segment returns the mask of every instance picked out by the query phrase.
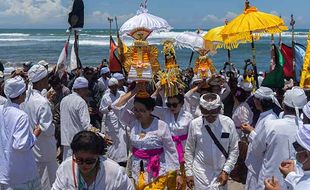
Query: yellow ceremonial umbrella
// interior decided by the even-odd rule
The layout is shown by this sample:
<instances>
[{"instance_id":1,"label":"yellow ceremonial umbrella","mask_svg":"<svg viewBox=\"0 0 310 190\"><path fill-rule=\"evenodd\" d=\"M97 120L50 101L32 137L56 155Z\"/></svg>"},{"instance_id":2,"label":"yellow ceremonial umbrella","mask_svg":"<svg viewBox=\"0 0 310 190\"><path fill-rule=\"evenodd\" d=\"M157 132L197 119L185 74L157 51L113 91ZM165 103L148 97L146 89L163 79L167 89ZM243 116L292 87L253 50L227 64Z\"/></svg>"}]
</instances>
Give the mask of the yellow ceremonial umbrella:
<instances>
[{"instance_id":1,"label":"yellow ceremonial umbrella","mask_svg":"<svg viewBox=\"0 0 310 190\"><path fill-rule=\"evenodd\" d=\"M300 83L300 87L303 88L310 89L310 29L309 31L307 43L307 48L304 60L304 63L301 76Z\"/></svg>"},{"instance_id":2,"label":"yellow ceremonial umbrella","mask_svg":"<svg viewBox=\"0 0 310 190\"><path fill-rule=\"evenodd\" d=\"M245 4L245 8L243 13L234 19L225 26L221 33L225 44L241 43L250 42L252 43L252 47L253 65L257 87L258 87L257 75L256 60L256 55L255 51L254 42L255 38L259 38L263 34L273 34L280 33L283 31L289 29L285 25L284 20L277 16L270 14L258 11L256 7L250 5L248 0L246 0Z\"/></svg>"},{"instance_id":3,"label":"yellow ceremonial umbrella","mask_svg":"<svg viewBox=\"0 0 310 190\"><path fill-rule=\"evenodd\" d=\"M214 49L224 48L228 50L228 62L230 62L230 50L238 47L238 43L235 43L225 44L221 33L225 26L225 25L217 27L216 27L212 29L208 30L208 31L203 37L205 41L205 43L209 43L208 42L213 44ZM226 19L225 23L227 24L228 22Z\"/></svg>"}]
</instances>

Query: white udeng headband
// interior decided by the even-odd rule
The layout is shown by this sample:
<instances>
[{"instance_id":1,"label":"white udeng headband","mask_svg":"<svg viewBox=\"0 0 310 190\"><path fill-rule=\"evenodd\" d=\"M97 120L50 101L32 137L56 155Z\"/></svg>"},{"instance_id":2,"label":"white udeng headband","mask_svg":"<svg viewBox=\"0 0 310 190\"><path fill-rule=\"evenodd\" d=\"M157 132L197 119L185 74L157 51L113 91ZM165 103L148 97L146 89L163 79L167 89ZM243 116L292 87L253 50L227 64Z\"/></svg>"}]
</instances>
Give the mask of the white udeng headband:
<instances>
[{"instance_id":1,"label":"white udeng headband","mask_svg":"<svg viewBox=\"0 0 310 190\"><path fill-rule=\"evenodd\" d=\"M201 105L204 109L211 110L219 108L222 104L220 97L216 94L212 93L207 93L209 94L205 94L201 96L200 101L200 107ZM210 102L209 102L204 99L205 96L209 95L210 94L216 95L216 99Z\"/></svg>"},{"instance_id":2,"label":"white udeng headband","mask_svg":"<svg viewBox=\"0 0 310 190\"><path fill-rule=\"evenodd\" d=\"M270 89L271 88L265 87L261 87L254 93L254 97L260 99L260 100L267 99L271 99L277 106L281 108L281 106L277 99L276 100L275 94L277 94Z\"/></svg>"},{"instance_id":3,"label":"white udeng headband","mask_svg":"<svg viewBox=\"0 0 310 190\"><path fill-rule=\"evenodd\" d=\"M310 118L310 100L303 108L303 114L308 118Z\"/></svg>"}]
</instances>

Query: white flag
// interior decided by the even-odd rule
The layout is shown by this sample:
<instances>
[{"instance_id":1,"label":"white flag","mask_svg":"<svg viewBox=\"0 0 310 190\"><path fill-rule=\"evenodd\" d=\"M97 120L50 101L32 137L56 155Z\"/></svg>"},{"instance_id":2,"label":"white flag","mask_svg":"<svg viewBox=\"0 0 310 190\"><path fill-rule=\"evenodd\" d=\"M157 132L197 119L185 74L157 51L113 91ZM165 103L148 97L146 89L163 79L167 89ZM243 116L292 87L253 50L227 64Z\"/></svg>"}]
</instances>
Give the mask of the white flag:
<instances>
[{"instance_id":1,"label":"white flag","mask_svg":"<svg viewBox=\"0 0 310 190\"><path fill-rule=\"evenodd\" d=\"M76 69L77 67L77 57L76 57L74 45L72 47L71 53L70 68L72 70Z\"/></svg>"},{"instance_id":2,"label":"white flag","mask_svg":"<svg viewBox=\"0 0 310 190\"><path fill-rule=\"evenodd\" d=\"M58 59L57 65L56 72L59 72L61 76L66 70L66 65L68 54L68 50L69 42L67 41L64 46L64 48L63 48L61 53Z\"/></svg>"}]
</instances>

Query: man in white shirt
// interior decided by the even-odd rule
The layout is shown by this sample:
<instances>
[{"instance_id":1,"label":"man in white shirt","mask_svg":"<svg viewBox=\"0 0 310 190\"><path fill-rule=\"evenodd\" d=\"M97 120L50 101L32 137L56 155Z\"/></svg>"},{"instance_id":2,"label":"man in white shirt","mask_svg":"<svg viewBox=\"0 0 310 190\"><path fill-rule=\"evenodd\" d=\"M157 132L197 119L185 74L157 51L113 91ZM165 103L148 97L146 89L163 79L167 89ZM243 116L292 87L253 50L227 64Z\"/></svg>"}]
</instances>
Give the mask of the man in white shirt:
<instances>
[{"instance_id":1,"label":"man in white shirt","mask_svg":"<svg viewBox=\"0 0 310 190\"><path fill-rule=\"evenodd\" d=\"M207 93L200 98L200 107L202 115L194 120L190 123L188 137L185 148L185 167L187 179L187 184L190 188L194 188L197 190L203 190L221 187L224 189L228 189L226 185L228 178L228 176L234 167L238 157L239 152L238 145L239 138L233 121L228 117L220 114L222 103L219 95L212 93ZM220 144L224 150L220 150L220 146L216 144ZM213 139L217 139L218 143Z\"/></svg>"},{"instance_id":2,"label":"man in white shirt","mask_svg":"<svg viewBox=\"0 0 310 190\"><path fill-rule=\"evenodd\" d=\"M37 64L32 66L28 72L29 81L30 81L28 92L24 105L24 110L29 116L29 120L31 128L35 128L35 126L39 126L42 131L42 133L38 138L36 143L33 149L38 167L42 185L43 190L49 190L56 177L56 171L58 167L56 157L56 142L54 132L55 134L55 128L52 122L53 121L53 117L50 105L47 99L42 95L42 91L48 88L48 72L44 66Z\"/></svg>"},{"instance_id":3,"label":"man in white shirt","mask_svg":"<svg viewBox=\"0 0 310 190\"><path fill-rule=\"evenodd\" d=\"M0 158L1 162L0 167L0 189L3 190L15 189L32 190L37 190L41 189L41 184L34 156L32 150L31 150L35 143L37 138L41 134L41 129L37 127L34 130L32 135L32 130L29 124L29 116L23 111L19 107L22 102L24 102L26 95L26 85L23 79L19 76L6 80L4 90L8 100L6 104L0 106Z\"/></svg>"},{"instance_id":4,"label":"man in white shirt","mask_svg":"<svg viewBox=\"0 0 310 190\"><path fill-rule=\"evenodd\" d=\"M74 91L69 95L62 99L60 106L60 118L61 140L61 144L63 147L63 160L64 160L72 155L72 152L70 148L70 144L75 134L83 130L88 130L91 128L90 119L90 115L88 110L88 106L85 100L87 100L89 90L88 89L88 80L83 77L78 77L74 82L72 89Z\"/></svg>"},{"instance_id":5,"label":"man in white shirt","mask_svg":"<svg viewBox=\"0 0 310 190\"><path fill-rule=\"evenodd\" d=\"M296 152L295 156L297 161L297 168L296 165L296 161L292 160L286 160L281 163L280 169L290 190L304 190L309 189L310 183L310 101L304 106L303 111L304 116L303 120L304 124L299 129L296 136L296 142L292 143ZM281 188L280 183L279 185L278 180L266 179L265 184L266 190L280 190Z\"/></svg>"},{"instance_id":6,"label":"man in white shirt","mask_svg":"<svg viewBox=\"0 0 310 190\"><path fill-rule=\"evenodd\" d=\"M107 155L108 157L116 162L118 162L120 166L126 167L127 157L127 150L128 134L126 130L126 126L122 123L119 120L119 118L117 114L111 107L114 102L123 95L126 94L122 91L118 90L118 80L114 78L110 78L108 84L110 90L105 93L102 98L100 106L100 111L104 114L106 114L106 118L103 126L106 126L102 130L105 134L109 135L113 140L113 144L109 147L108 148Z\"/></svg>"},{"instance_id":7,"label":"man in white shirt","mask_svg":"<svg viewBox=\"0 0 310 190\"><path fill-rule=\"evenodd\" d=\"M283 119L279 119L268 121L266 121L266 129L262 133L261 137L262 143L255 144L255 148L254 146L253 149L261 150L264 154L262 167L259 173L258 184L258 189L264 190L264 180L271 176L276 176L279 180L280 185L282 190L288 189L286 185L278 168L282 161L289 159L294 155L294 149L291 145L296 141L295 137L299 128L302 127L302 123L299 118L300 116L301 110L307 102L307 98L304 91L297 87L296 87L291 90L289 90L284 94L283 107L284 111L284 115Z\"/></svg>"},{"instance_id":8,"label":"man in white shirt","mask_svg":"<svg viewBox=\"0 0 310 190\"><path fill-rule=\"evenodd\" d=\"M259 148L260 143L266 143L263 139L266 128L266 121L273 120L277 119L277 115L273 111L272 109L276 103L278 106L279 104L274 94L274 93L270 88L266 87L261 87L254 93L254 99L255 107L261 112L258 120L255 126L255 129L251 126L249 124L245 124L241 126L243 132L250 135L248 138L250 143L248 148L247 157L245 163L247 165L248 171L246 183L246 189L250 189L257 190L258 186L258 181L259 173L262 167L264 155L264 152Z\"/></svg>"},{"instance_id":9,"label":"man in white shirt","mask_svg":"<svg viewBox=\"0 0 310 190\"><path fill-rule=\"evenodd\" d=\"M98 79L98 83L99 89L102 94L104 94L104 93L108 88L108 83L110 75L110 71L108 67L103 67L100 71L100 78Z\"/></svg>"},{"instance_id":10,"label":"man in white shirt","mask_svg":"<svg viewBox=\"0 0 310 190\"><path fill-rule=\"evenodd\" d=\"M113 76L114 79L115 77L118 81L118 85L119 89L120 90L124 92L127 93L128 88L127 87L126 85L125 87L125 81L126 83L124 75L120 73L114 73Z\"/></svg>"}]
</instances>

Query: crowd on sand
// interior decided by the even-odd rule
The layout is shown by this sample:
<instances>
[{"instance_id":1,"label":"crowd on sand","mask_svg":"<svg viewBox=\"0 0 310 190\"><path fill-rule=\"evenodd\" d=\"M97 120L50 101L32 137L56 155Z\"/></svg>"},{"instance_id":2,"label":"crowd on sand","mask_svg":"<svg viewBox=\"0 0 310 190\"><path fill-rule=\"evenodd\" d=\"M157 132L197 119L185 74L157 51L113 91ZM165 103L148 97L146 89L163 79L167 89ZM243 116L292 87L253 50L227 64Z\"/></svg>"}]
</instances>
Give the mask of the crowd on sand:
<instances>
[{"instance_id":1,"label":"crowd on sand","mask_svg":"<svg viewBox=\"0 0 310 190\"><path fill-rule=\"evenodd\" d=\"M250 73L230 73L220 72L206 79L199 79L190 68L182 71L182 80L186 85L174 96L167 96L155 79L152 83L129 81L122 73L111 73L107 65L101 64L97 67L86 67L69 72L57 73L45 60L35 63L28 63L8 73L0 71L0 190L22 189L27 190L62 190L77 189L136 190L187 189L206 190L227 189L228 179L244 184L244 188L250 190L284 190L288 189L301 190L310 189L310 112L309 91L290 84L281 89L274 89L254 84L247 79L252 77ZM265 78L259 76L260 81Z\"/></svg>"}]
</instances>

